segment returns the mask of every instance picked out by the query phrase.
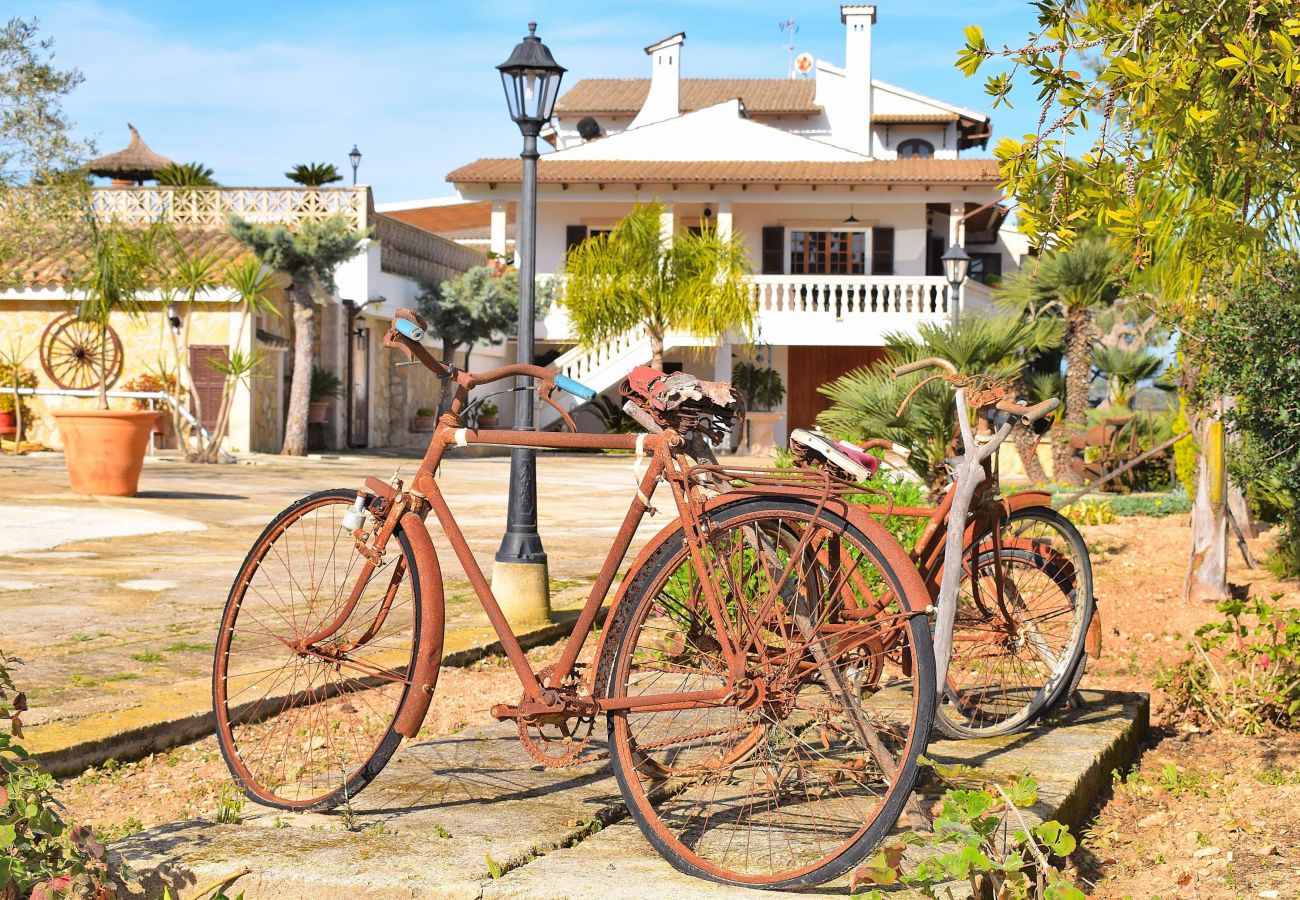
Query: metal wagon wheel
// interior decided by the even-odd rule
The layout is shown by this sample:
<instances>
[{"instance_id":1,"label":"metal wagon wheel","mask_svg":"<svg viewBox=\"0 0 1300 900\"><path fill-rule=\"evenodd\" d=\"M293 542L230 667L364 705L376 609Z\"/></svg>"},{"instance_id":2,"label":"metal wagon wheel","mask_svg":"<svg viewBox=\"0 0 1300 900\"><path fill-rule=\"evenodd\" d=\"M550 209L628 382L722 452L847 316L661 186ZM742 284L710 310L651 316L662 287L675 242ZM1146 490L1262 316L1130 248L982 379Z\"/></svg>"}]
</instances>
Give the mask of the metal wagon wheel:
<instances>
[{"instance_id":1,"label":"metal wagon wheel","mask_svg":"<svg viewBox=\"0 0 1300 900\"><path fill-rule=\"evenodd\" d=\"M99 387L101 370L107 373L104 386L111 387L121 374L123 365L123 351L119 335L109 326L101 333L99 325L81 319L73 312L67 312L54 319L43 332L40 344L40 360L47 375L59 388L77 390Z\"/></svg>"}]
</instances>

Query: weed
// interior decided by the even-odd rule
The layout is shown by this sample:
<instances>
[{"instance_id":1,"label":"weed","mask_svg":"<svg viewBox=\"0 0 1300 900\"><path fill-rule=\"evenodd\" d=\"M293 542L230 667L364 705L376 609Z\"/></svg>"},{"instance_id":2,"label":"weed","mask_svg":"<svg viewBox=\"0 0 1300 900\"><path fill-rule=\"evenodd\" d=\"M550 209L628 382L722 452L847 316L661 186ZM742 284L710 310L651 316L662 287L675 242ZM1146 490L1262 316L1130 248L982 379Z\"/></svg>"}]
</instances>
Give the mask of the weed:
<instances>
[{"instance_id":1,"label":"weed","mask_svg":"<svg viewBox=\"0 0 1300 900\"><path fill-rule=\"evenodd\" d=\"M274 818L272 825L273 828L278 829L284 829L289 827L287 823L285 822L277 815Z\"/></svg>"},{"instance_id":2,"label":"weed","mask_svg":"<svg viewBox=\"0 0 1300 900\"><path fill-rule=\"evenodd\" d=\"M237 786L232 782L226 782L221 788L217 803L216 814L216 824L238 825L242 819L242 813L245 803L245 797Z\"/></svg>"},{"instance_id":3,"label":"weed","mask_svg":"<svg viewBox=\"0 0 1300 900\"><path fill-rule=\"evenodd\" d=\"M434 835L441 839L448 839L452 838L452 834L445 828L439 824L435 824L432 829Z\"/></svg>"},{"instance_id":4,"label":"weed","mask_svg":"<svg viewBox=\"0 0 1300 900\"><path fill-rule=\"evenodd\" d=\"M88 634L80 633L72 635L72 640L75 642L87 642L93 640L93 636Z\"/></svg>"},{"instance_id":5,"label":"weed","mask_svg":"<svg viewBox=\"0 0 1300 900\"><path fill-rule=\"evenodd\" d=\"M128 817L123 823L101 827L99 831L99 837L106 845L145 830L142 821L135 817Z\"/></svg>"},{"instance_id":6,"label":"weed","mask_svg":"<svg viewBox=\"0 0 1300 900\"><path fill-rule=\"evenodd\" d=\"M129 672L118 672L105 675L102 680L106 683L135 680L139 678L140 674Z\"/></svg>"},{"instance_id":7,"label":"weed","mask_svg":"<svg viewBox=\"0 0 1300 900\"><path fill-rule=\"evenodd\" d=\"M503 866L492 858L488 853L485 857L491 879L499 879L504 875L505 871Z\"/></svg>"},{"instance_id":8,"label":"weed","mask_svg":"<svg viewBox=\"0 0 1300 900\"><path fill-rule=\"evenodd\" d=\"M99 682L93 676L78 674L73 674L70 679L75 687L95 687Z\"/></svg>"},{"instance_id":9,"label":"weed","mask_svg":"<svg viewBox=\"0 0 1300 900\"><path fill-rule=\"evenodd\" d=\"M130 659L143 663L161 663L165 658L162 653L153 650L143 651L143 652L131 655Z\"/></svg>"},{"instance_id":10,"label":"weed","mask_svg":"<svg viewBox=\"0 0 1300 900\"><path fill-rule=\"evenodd\" d=\"M211 650L211 645L206 643L189 642L181 640L172 643L162 648L168 652L205 652Z\"/></svg>"}]
</instances>

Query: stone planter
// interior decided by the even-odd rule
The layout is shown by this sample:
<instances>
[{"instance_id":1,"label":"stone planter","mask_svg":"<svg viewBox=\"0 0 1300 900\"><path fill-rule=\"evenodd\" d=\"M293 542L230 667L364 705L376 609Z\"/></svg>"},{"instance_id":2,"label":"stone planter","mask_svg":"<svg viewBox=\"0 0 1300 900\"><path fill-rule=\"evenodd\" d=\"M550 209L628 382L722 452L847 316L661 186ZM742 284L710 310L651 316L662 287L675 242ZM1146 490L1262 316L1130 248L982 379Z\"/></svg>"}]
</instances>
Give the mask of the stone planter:
<instances>
[{"instance_id":1,"label":"stone planter","mask_svg":"<svg viewBox=\"0 0 1300 900\"><path fill-rule=\"evenodd\" d=\"M135 496L139 478L152 429L160 414L154 410L57 410L52 413L61 436L72 491L83 494L117 496Z\"/></svg>"},{"instance_id":2,"label":"stone planter","mask_svg":"<svg viewBox=\"0 0 1300 900\"><path fill-rule=\"evenodd\" d=\"M754 456L772 456L775 449L775 424L784 417L784 413L764 411L752 411L746 413L745 424L745 438L738 448L738 452Z\"/></svg>"}]
</instances>

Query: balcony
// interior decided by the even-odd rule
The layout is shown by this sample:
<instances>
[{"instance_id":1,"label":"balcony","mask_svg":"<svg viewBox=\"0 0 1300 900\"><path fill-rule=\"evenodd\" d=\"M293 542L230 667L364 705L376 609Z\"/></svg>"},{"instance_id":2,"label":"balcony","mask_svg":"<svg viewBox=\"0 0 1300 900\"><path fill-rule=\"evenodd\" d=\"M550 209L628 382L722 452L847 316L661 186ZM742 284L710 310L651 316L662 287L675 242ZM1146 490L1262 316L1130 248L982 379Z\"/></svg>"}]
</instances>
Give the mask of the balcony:
<instances>
[{"instance_id":1,"label":"balcony","mask_svg":"<svg viewBox=\"0 0 1300 900\"><path fill-rule=\"evenodd\" d=\"M770 344L820 346L871 346L883 344L885 334L914 330L918 324L948 322L950 287L943 276L832 276L810 275L753 275L748 278L751 296L757 311L757 335ZM537 334L541 339L557 341L571 340L567 317L560 306L550 313ZM988 294L983 285L968 281L963 290L964 304L987 303ZM675 343L701 343L684 337Z\"/></svg>"}]
</instances>

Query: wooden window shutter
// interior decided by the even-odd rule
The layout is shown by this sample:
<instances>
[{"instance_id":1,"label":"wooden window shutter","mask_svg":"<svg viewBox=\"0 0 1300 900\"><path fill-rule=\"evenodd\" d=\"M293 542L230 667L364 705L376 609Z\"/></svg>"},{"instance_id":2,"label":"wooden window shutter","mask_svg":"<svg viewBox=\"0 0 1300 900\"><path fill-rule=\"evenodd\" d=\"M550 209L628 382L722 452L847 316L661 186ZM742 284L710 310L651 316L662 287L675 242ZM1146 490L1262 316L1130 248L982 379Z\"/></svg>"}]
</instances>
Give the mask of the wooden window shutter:
<instances>
[{"instance_id":1,"label":"wooden window shutter","mask_svg":"<svg viewBox=\"0 0 1300 900\"><path fill-rule=\"evenodd\" d=\"M894 275L894 258L895 232L893 227L877 227L872 229L872 248L871 275Z\"/></svg>"},{"instance_id":2,"label":"wooden window shutter","mask_svg":"<svg viewBox=\"0 0 1300 900\"><path fill-rule=\"evenodd\" d=\"M784 228L780 226L763 226L762 231L761 274L784 274Z\"/></svg>"},{"instance_id":3,"label":"wooden window shutter","mask_svg":"<svg viewBox=\"0 0 1300 900\"><path fill-rule=\"evenodd\" d=\"M200 403L203 427L210 431L216 427L226 377L224 373L212 365L213 361L221 364L229 361L227 349L224 345L191 345L189 359L190 371Z\"/></svg>"},{"instance_id":4,"label":"wooden window shutter","mask_svg":"<svg viewBox=\"0 0 1300 900\"><path fill-rule=\"evenodd\" d=\"M586 225L566 225L565 244L565 250L566 254L574 247L587 239L588 232Z\"/></svg>"}]
</instances>

